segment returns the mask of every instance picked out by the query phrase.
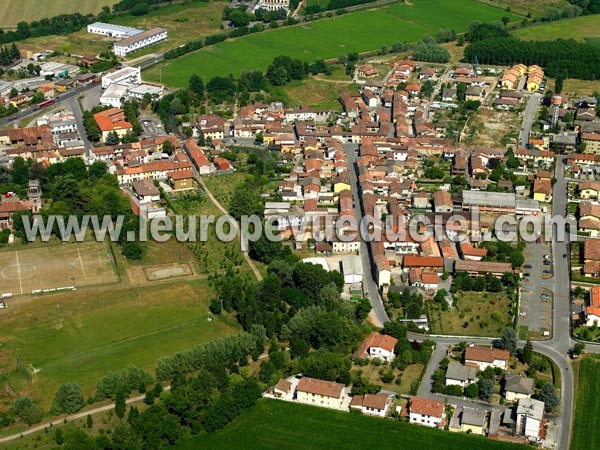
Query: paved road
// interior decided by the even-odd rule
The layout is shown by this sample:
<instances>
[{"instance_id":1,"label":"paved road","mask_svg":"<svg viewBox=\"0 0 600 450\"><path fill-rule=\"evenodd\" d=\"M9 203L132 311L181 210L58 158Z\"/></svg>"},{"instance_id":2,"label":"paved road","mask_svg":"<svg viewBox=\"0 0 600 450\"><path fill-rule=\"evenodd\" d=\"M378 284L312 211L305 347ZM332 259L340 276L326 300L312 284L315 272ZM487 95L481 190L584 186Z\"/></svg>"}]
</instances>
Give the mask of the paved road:
<instances>
[{"instance_id":1,"label":"paved road","mask_svg":"<svg viewBox=\"0 0 600 450\"><path fill-rule=\"evenodd\" d=\"M535 115L539 102L542 97L542 95L538 93L529 96L523 119L522 128L520 132L518 142L519 148L526 148L529 141L529 137L531 129L535 119Z\"/></svg>"},{"instance_id":2,"label":"paved road","mask_svg":"<svg viewBox=\"0 0 600 450\"><path fill-rule=\"evenodd\" d=\"M367 292L373 309L370 315L371 320L375 326L381 327L390 320L385 309L381 295L373 273L375 265L372 262L372 257L370 251L370 246L361 238L361 245L360 252L363 271L363 285ZM359 196L360 188L357 175L356 156L355 150L359 147L355 144L342 144L346 155L349 175L352 186L355 218L359 224L364 214L362 210L362 203Z\"/></svg>"}]
</instances>

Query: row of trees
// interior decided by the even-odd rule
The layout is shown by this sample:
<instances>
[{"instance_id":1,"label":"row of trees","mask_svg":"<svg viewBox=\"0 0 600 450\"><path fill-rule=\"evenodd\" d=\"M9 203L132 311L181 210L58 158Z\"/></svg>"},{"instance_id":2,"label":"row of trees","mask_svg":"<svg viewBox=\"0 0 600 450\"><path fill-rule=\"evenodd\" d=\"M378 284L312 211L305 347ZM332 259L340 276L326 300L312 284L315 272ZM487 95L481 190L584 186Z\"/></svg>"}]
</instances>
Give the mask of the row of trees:
<instances>
[{"instance_id":1,"label":"row of trees","mask_svg":"<svg viewBox=\"0 0 600 450\"><path fill-rule=\"evenodd\" d=\"M526 41L513 38L494 38L474 42L465 48L464 61L473 61L476 56L481 64L510 65L517 63L522 63L528 65L538 65L546 68L546 74L550 77L574 78L588 80L600 79L600 49L596 46L571 40L560 39L549 41Z\"/></svg>"},{"instance_id":2,"label":"row of trees","mask_svg":"<svg viewBox=\"0 0 600 450\"><path fill-rule=\"evenodd\" d=\"M18 48L14 42L12 46L8 47L3 45L0 49L0 65L7 66L11 64L16 60L20 58L20 52Z\"/></svg>"}]
</instances>

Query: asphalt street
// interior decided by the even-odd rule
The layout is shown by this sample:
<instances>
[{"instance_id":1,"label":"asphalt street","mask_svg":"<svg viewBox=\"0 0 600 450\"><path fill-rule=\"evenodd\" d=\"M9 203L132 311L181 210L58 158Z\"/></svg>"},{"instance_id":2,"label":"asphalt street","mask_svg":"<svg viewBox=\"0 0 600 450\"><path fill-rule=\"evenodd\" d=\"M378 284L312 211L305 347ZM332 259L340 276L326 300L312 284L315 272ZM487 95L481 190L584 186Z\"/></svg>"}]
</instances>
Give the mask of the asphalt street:
<instances>
[{"instance_id":1,"label":"asphalt street","mask_svg":"<svg viewBox=\"0 0 600 450\"><path fill-rule=\"evenodd\" d=\"M526 148L529 141L529 137L531 129L535 119L537 107L539 106L539 102L542 97L542 95L538 93L529 96L523 119L522 128L519 135L519 148Z\"/></svg>"}]
</instances>

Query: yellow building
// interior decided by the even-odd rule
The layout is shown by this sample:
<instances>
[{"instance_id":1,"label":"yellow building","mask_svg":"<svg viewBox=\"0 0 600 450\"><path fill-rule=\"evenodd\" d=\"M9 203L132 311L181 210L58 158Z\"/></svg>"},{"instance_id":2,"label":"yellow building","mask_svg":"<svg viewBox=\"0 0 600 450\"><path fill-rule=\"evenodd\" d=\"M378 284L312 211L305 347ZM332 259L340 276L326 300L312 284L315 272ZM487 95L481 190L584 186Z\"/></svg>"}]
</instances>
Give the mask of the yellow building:
<instances>
[{"instance_id":1,"label":"yellow building","mask_svg":"<svg viewBox=\"0 0 600 450\"><path fill-rule=\"evenodd\" d=\"M459 407L450 421L448 430L452 432L461 432L479 435L484 435L484 430L487 418L487 413L483 409L468 407Z\"/></svg>"},{"instance_id":2,"label":"yellow building","mask_svg":"<svg viewBox=\"0 0 600 450\"><path fill-rule=\"evenodd\" d=\"M583 133L581 137L584 149L584 153L593 154L600 154L600 134L592 133Z\"/></svg>"},{"instance_id":3,"label":"yellow building","mask_svg":"<svg viewBox=\"0 0 600 450\"><path fill-rule=\"evenodd\" d=\"M298 385L296 389L297 401L308 404L335 409L341 409L345 396L345 386L338 383L325 381L306 377L302 377L299 381Z\"/></svg>"}]
</instances>

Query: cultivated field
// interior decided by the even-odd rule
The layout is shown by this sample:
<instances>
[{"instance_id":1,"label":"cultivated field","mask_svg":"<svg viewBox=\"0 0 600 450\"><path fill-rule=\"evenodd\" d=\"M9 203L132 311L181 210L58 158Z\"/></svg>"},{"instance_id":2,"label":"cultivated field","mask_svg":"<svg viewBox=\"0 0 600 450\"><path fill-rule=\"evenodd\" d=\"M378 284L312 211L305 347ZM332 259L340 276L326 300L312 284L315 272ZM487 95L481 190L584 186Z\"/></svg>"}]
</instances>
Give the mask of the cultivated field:
<instances>
[{"instance_id":1,"label":"cultivated field","mask_svg":"<svg viewBox=\"0 0 600 450\"><path fill-rule=\"evenodd\" d=\"M587 38L596 38L600 37L600 15L589 15L587 16L582 16L571 19L563 20L535 25L517 30L513 34L520 38L528 40L574 39L579 41L583 41Z\"/></svg>"},{"instance_id":2,"label":"cultivated field","mask_svg":"<svg viewBox=\"0 0 600 450\"><path fill-rule=\"evenodd\" d=\"M571 450L596 450L600 449L600 438L598 430L598 418L600 414L600 359L590 356L581 360L579 367L579 372L577 382L577 388L575 410L575 415L571 443Z\"/></svg>"},{"instance_id":3,"label":"cultivated field","mask_svg":"<svg viewBox=\"0 0 600 450\"><path fill-rule=\"evenodd\" d=\"M377 9L347 14L342 16L259 33L220 43L150 69L144 77L157 81L162 68L162 82L174 86L186 86L191 74L197 73L206 79L216 76L239 75L243 69L265 69L277 55L287 55L311 61L321 58L335 58L342 53L361 52L378 49L382 44L390 45L396 41L416 41L428 34L434 34L439 28L453 28L458 31L465 31L470 23L477 20L483 22L497 20L508 15L513 21L520 18L501 9L479 3L473 0L457 0L450 2L442 0L416 0L410 4L399 3Z\"/></svg>"},{"instance_id":4,"label":"cultivated field","mask_svg":"<svg viewBox=\"0 0 600 450\"><path fill-rule=\"evenodd\" d=\"M542 16L547 9L552 7L562 8L570 3L566 0L477 0L483 3L496 6L504 9L509 8L514 12L524 15L531 13L533 17Z\"/></svg>"},{"instance_id":5,"label":"cultivated field","mask_svg":"<svg viewBox=\"0 0 600 450\"><path fill-rule=\"evenodd\" d=\"M38 290L48 290L73 286L73 282L77 286L91 285L117 281L118 277L114 269L114 261L108 246L103 243L94 243L61 244L57 245L51 244L38 246L34 248L20 247L15 250L8 250L0 252L0 293L28 294Z\"/></svg>"},{"instance_id":6,"label":"cultivated field","mask_svg":"<svg viewBox=\"0 0 600 450\"><path fill-rule=\"evenodd\" d=\"M82 14L96 13L100 12L103 6L112 6L117 0L14 0L2 0L0 3L0 28L7 28L15 27L19 22L24 21L29 22L62 14L74 13L78 12Z\"/></svg>"},{"instance_id":7,"label":"cultivated field","mask_svg":"<svg viewBox=\"0 0 600 450\"><path fill-rule=\"evenodd\" d=\"M339 448L352 449L363 449L367 448L408 450L420 448L427 449L443 448L445 450L494 450L498 449L519 450L527 447L459 433L451 433L415 425L368 417L299 404L263 399L252 409L243 413L229 425L213 434L196 437L174 447L181 450L207 448L212 450L240 448L240 443L246 443L243 448L252 449L335 449Z\"/></svg>"},{"instance_id":8,"label":"cultivated field","mask_svg":"<svg viewBox=\"0 0 600 450\"><path fill-rule=\"evenodd\" d=\"M239 328L234 319L220 316L216 321L210 319L208 308L212 293L205 280L188 282L175 280L151 285L133 286L114 285L13 300L9 308L0 311L0 365L3 369L3 381L4 389L0 390L0 409L4 410L10 407L16 395L30 395L45 408L49 407L53 394L61 383L71 381L83 385L86 396L93 395L96 381L110 370L117 370L133 365L153 371L157 358L193 347L198 344L237 332ZM42 371L32 377L30 365Z\"/></svg>"}]
</instances>

